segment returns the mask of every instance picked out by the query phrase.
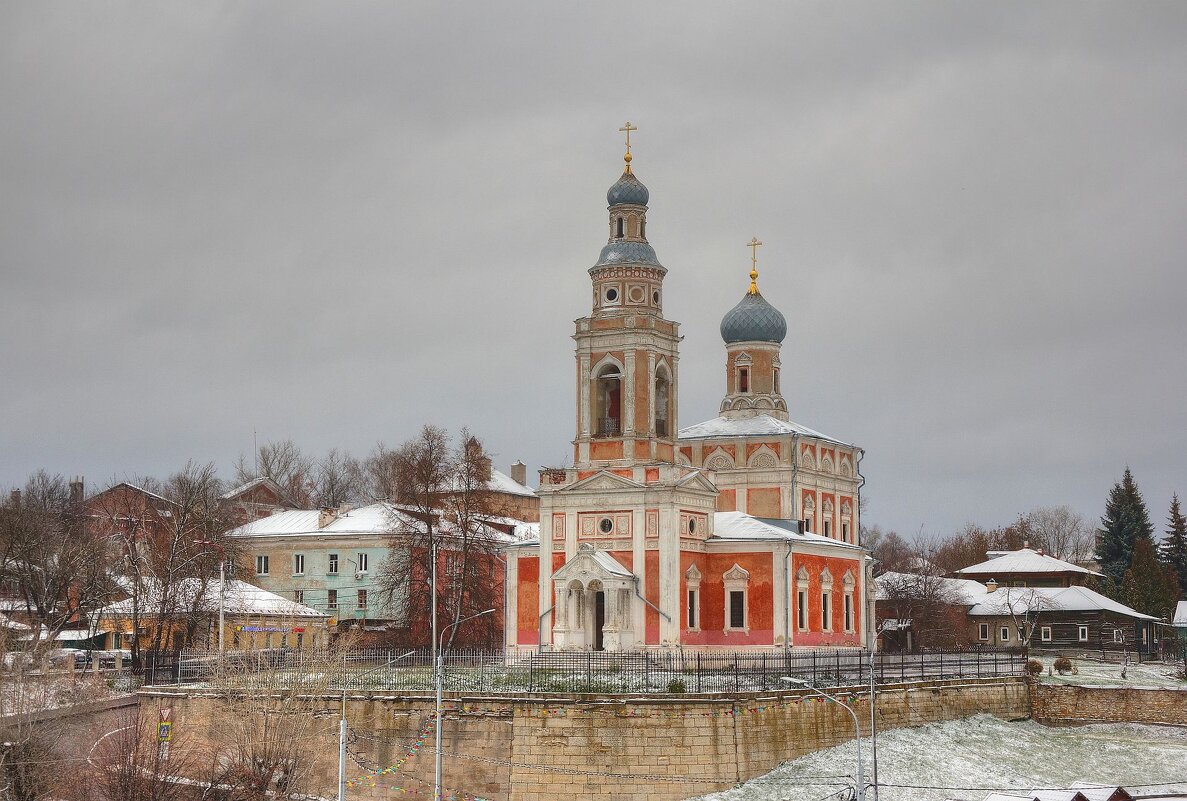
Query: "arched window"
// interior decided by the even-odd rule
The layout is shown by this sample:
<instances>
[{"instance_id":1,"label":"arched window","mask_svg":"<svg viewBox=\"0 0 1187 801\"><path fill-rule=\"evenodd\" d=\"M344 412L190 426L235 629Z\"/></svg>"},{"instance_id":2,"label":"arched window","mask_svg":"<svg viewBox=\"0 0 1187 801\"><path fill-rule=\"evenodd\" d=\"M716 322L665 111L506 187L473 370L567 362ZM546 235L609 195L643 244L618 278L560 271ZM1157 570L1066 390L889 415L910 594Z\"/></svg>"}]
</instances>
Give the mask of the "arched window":
<instances>
[{"instance_id":1,"label":"arched window","mask_svg":"<svg viewBox=\"0 0 1187 801\"><path fill-rule=\"evenodd\" d=\"M645 218L640 220L639 229L639 237L645 240L645 222L646 224Z\"/></svg>"},{"instance_id":2,"label":"arched window","mask_svg":"<svg viewBox=\"0 0 1187 801\"><path fill-rule=\"evenodd\" d=\"M773 371L773 394L780 394L780 370L777 366Z\"/></svg>"},{"instance_id":3,"label":"arched window","mask_svg":"<svg viewBox=\"0 0 1187 801\"><path fill-rule=\"evenodd\" d=\"M667 374L666 369L662 368L656 373L655 386L655 435L661 437L666 437L670 435L669 425L671 404L670 399L671 392L670 381Z\"/></svg>"},{"instance_id":4,"label":"arched window","mask_svg":"<svg viewBox=\"0 0 1187 801\"><path fill-rule=\"evenodd\" d=\"M605 366L599 371L596 381L597 437L616 437L621 431L621 406L622 378L617 366L611 364Z\"/></svg>"},{"instance_id":5,"label":"arched window","mask_svg":"<svg viewBox=\"0 0 1187 801\"><path fill-rule=\"evenodd\" d=\"M618 217L616 223L616 236L620 238L624 236L624 220L622 217Z\"/></svg>"},{"instance_id":6,"label":"arched window","mask_svg":"<svg viewBox=\"0 0 1187 801\"><path fill-rule=\"evenodd\" d=\"M738 393L750 393L750 375L748 367L740 367L738 371Z\"/></svg>"}]
</instances>

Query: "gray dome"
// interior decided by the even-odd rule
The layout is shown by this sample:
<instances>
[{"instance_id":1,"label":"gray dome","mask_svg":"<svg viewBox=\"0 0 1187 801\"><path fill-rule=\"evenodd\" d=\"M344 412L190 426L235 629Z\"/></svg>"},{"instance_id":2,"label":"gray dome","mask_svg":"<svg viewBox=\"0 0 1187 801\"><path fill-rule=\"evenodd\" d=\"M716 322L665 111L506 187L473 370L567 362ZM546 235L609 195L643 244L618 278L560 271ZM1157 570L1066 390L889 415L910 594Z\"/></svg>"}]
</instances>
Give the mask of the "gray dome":
<instances>
[{"instance_id":1,"label":"gray dome","mask_svg":"<svg viewBox=\"0 0 1187 801\"><path fill-rule=\"evenodd\" d=\"M635 176L632 172L626 171L622 176L607 192L607 202L609 206L624 204L647 205L649 198L649 191Z\"/></svg>"},{"instance_id":2,"label":"gray dome","mask_svg":"<svg viewBox=\"0 0 1187 801\"><path fill-rule=\"evenodd\" d=\"M613 241L603 247L595 267L619 264L643 264L657 266L661 266L653 248L645 242Z\"/></svg>"},{"instance_id":3,"label":"gray dome","mask_svg":"<svg viewBox=\"0 0 1187 801\"><path fill-rule=\"evenodd\" d=\"M720 327L721 336L726 344L748 341L756 341L781 343L787 334L787 324L783 314L771 305L759 293L751 294L747 293L740 302L723 317Z\"/></svg>"}]
</instances>

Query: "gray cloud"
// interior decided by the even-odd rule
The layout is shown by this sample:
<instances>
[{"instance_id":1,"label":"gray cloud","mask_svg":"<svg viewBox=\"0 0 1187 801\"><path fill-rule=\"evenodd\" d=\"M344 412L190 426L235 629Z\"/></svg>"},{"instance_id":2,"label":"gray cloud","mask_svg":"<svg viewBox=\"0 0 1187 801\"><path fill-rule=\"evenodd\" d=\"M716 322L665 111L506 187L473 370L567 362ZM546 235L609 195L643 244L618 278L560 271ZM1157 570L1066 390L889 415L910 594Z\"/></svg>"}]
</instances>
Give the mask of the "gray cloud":
<instances>
[{"instance_id":1,"label":"gray cloud","mask_svg":"<svg viewBox=\"0 0 1187 801\"><path fill-rule=\"evenodd\" d=\"M228 465L253 437L292 437L313 450L401 441L427 420L480 433L503 462L560 463L572 434L572 320L588 312L588 269L604 239L604 192L621 167L617 127L628 117L639 124L635 167L652 192L649 234L668 270L666 313L683 324L681 422L713 417L722 391L718 320L745 291L746 240L762 237L762 291L789 316L787 394L795 420L865 446L869 520L906 531L947 531L969 519L998 524L1035 505L1067 502L1093 517L1126 463L1132 466L1158 521L1173 490L1187 494L1184 341L1187 96L1187 12L1180 3L1074 4L499 4L257 2L250 4L0 4L0 376L0 484L15 484L39 465L101 481L113 475L166 472L192 457Z\"/></svg>"}]
</instances>

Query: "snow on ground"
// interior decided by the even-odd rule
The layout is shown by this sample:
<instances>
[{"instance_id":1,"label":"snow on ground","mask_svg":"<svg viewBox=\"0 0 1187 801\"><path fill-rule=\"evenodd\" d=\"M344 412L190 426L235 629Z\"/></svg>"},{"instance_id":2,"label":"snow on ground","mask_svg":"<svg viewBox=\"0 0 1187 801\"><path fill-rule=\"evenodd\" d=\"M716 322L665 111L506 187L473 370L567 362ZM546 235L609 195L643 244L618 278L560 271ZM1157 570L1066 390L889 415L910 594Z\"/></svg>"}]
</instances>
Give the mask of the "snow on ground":
<instances>
[{"instance_id":1,"label":"snow on ground","mask_svg":"<svg viewBox=\"0 0 1187 801\"><path fill-rule=\"evenodd\" d=\"M1131 785L1170 784L1187 792L1187 728L1146 726L1133 724L1107 724L1070 728L1049 728L1030 721L1011 723L986 715L961 720L888 731L878 735L879 801L940 801L959 798L980 801L994 789L1065 788L1078 781ZM855 770L853 742L799 758L737 788L702 797L703 801L781 801L785 799L816 801L843 790ZM869 739L863 741L863 760L870 771Z\"/></svg>"},{"instance_id":2,"label":"snow on ground","mask_svg":"<svg viewBox=\"0 0 1187 801\"><path fill-rule=\"evenodd\" d=\"M1124 665L1117 663L1104 663L1097 661L1081 659L1071 659L1076 672L1064 676L1043 674L1041 679L1044 683L1101 686L1125 686L1187 689L1187 682L1181 678L1183 668L1182 664L1155 662ZM1046 657L1037 657L1049 669L1055 659ZM1121 675L1123 668L1126 674L1124 679Z\"/></svg>"}]
</instances>

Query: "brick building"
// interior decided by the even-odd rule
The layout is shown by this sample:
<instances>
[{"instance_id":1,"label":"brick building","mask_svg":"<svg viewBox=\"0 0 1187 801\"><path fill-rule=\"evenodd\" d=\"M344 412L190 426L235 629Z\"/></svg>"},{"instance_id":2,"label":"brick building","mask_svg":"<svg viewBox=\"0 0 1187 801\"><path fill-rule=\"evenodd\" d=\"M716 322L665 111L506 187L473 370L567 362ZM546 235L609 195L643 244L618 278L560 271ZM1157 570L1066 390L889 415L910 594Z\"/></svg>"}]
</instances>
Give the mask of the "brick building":
<instances>
[{"instance_id":1,"label":"brick building","mask_svg":"<svg viewBox=\"0 0 1187 801\"><path fill-rule=\"evenodd\" d=\"M727 390L717 418L682 429L678 424L680 326L663 315L663 282L667 273L645 235L649 192L631 171L629 146L623 175L608 191L609 240L591 270L593 313L576 321L576 425L573 466L540 472L540 536L508 547L508 646L619 650L656 645L711 647L857 646L865 643L866 555L858 540L861 448L790 421L781 383L781 346L787 332L785 317L758 292L755 250L748 292L722 320Z\"/></svg>"}]
</instances>

